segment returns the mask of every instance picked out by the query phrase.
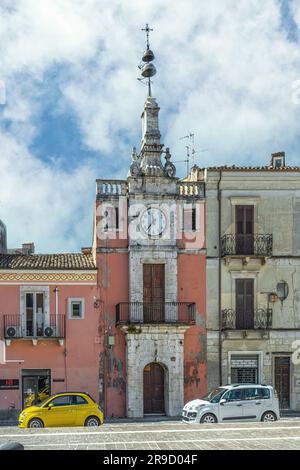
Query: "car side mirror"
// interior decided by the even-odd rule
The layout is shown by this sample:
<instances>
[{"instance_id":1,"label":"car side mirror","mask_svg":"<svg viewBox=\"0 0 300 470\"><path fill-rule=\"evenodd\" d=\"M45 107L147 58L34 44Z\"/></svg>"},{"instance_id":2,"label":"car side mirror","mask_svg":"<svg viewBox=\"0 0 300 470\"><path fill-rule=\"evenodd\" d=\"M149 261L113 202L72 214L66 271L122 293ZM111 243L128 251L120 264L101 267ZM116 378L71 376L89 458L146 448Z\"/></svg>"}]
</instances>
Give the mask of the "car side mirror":
<instances>
[{"instance_id":1,"label":"car side mirror","mask_svg":"<svg viewBox=\"0 0 300 470\"><path fill-rule=\"evenodd\" d=\"M52 409L54 405L51 403L48 405L48 410L51 410Z\"/></svg>"},{"instance_id":2,"label":"car side mirror","mask_svg":"<svg viewBox=\"0 0 300 470\"><path fill-rule=\"evenodd\" d=\"M220 405L224 405L227 401L227 400L223 398L223 399L220 400Z\"/></svg>"}]
</instances>

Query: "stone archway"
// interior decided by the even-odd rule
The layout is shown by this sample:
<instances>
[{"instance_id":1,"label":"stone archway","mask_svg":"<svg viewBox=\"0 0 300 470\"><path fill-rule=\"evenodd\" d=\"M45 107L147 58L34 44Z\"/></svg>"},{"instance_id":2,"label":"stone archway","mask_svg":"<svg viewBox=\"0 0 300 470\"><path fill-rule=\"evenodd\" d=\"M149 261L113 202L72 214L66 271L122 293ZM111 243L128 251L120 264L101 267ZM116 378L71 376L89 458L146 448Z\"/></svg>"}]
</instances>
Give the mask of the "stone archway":
<instances>
[{"instance_id":1,"label":"stone archway","mask_svg":"<svg viewBox=\"0 0 300 470\"><path fill-rule=\"evenodd\" d=\"M165 414L165 371L163 367L158 363L153 362L146 365L143 372L143 390L144 414Z\"/></svg>"}]
</instances>

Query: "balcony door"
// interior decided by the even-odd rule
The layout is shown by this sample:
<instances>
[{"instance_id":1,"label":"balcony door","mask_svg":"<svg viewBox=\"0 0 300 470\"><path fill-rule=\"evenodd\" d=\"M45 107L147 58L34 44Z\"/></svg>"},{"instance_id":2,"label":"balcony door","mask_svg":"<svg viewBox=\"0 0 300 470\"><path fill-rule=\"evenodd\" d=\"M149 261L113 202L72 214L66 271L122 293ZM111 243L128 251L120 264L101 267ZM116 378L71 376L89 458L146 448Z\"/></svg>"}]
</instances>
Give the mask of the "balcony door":
<instances>
[{"instance_id":1,"label":"balcony door","mask_svg":"<svg viewBox=\"0 0 300 470\"><path fill-rule=\"evenodd\" d=\"M237 279L236 282L236 329L254 329L254 279Z\"/></svg>"},{"instance_id":2,"label":"balcony door","mask_svg":"<svg viewBox=\"0 0 300 470\"><path fill-rule=\"evenodd\" d=\"M144 307L143 311L145 323L149 322L152 323L160 322L164 321L165 311L165 264L143 264L143 297Z\"/></svg>"},{"instance_id":3,"label":"balcony door","mask_svg":"<svg viewBox=\"0 0 300 470\"><path fill-rule=\"evenodd\" d=\"M45 301L43 292L27 292L25 296L25 336L33 337L40 336L44 336L45 322Z\"/></svg>"},{"instance_id":4,"label":"balcony door","mask_svg":"<svg viewBox=\"0 0 300 470\"><path fill-rule=\"evenodd\" d=\"M248 205L237 205L235 214L236 226L236 254L243 254L245 255L254 253L254 206Z\"/></svg>"}]
</instances>

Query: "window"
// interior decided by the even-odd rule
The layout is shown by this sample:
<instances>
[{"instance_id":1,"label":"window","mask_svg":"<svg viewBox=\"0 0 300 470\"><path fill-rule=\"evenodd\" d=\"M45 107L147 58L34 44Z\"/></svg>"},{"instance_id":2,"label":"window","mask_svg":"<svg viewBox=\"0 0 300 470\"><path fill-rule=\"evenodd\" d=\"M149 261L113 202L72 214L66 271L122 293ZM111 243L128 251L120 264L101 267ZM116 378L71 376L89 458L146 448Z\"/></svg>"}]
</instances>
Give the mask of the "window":
<instances>
[{"instance_id":1,"label":"window","mask_svg":"<svg viewBox=\"0 0 300 470\"><path fill-rule=\"evenodd\" d=\"M107 209L104 213L104 231L107 231L113 229L118 230L119 228L119 207L115 207L109 206L111 207L107 207Z\"/></svg>"},{"instance_id":2,"label":"window","mask_svg":"<svg viewBox=\"0 0 300 470\"><path fill-rule=\"evenodd\" d=\"M54 407L67 406L71 405L72 403L72 396L65 395L67 396L61 396L53 399L48 405L53 405Z\"/></svg>"},{"instance_id":3,"label":"window","mask_svg":"<svg viewBox=\"0 0 300 470\"><path fill-rule=\"evenodd\" d=\"M197 226L196 221L196 208L192 207L185 207L183 213L183 218L184 230L187 231L196 231Z\"/></svg>"},{"instance_id":4,"label":"window","mask_svg":"<svg viewBox=\"0 0 300 470\"><path fill-rule=\"evenodd\" d=\"M84 317L84 299L74 298L70 298L69 301L69 318L72 319L83 319Z\"/></svg>"},{"instance_id":5,"label":"window","mask_svg":"<svg viewBox=\"0 0 300 470\"><path fill-rule=\"evenodd\" d=\"M73 396L73 404L76 405L85 405L89 403L82 397L77 395L75 396Z\"/></svg>"},{"instance_id":6,"label":"window","mask_svg":"<svg viewBox=\"0 0 300 470\"><path fill-rule=\"evenodd\" d=\"M234 401L238 401L242 400L243 396L242 389L232 389L226 394L221 398L223 398L230 402Z\"/></svg>"},{"instance_id":7,"label":"window","mask_svg":"<svg viewBox=\"0 0 300 470\"><path fill-rule=\"evenodd\" d=\"M270 393L269 389L265 388L247 388L245 389L244 390L244 400L254 400L269 399L270 397Z\"/></svg>"},{"instance_id":8,"label":"window","mask_svg":"<svg viewBox=\"0 0 300 470\"><path fill-rule=\"evenodd\" d=\"M258 356L235 356L235 355L231 357L231 383L248 384L258 384Z\"/></svg>"}]
</instances>

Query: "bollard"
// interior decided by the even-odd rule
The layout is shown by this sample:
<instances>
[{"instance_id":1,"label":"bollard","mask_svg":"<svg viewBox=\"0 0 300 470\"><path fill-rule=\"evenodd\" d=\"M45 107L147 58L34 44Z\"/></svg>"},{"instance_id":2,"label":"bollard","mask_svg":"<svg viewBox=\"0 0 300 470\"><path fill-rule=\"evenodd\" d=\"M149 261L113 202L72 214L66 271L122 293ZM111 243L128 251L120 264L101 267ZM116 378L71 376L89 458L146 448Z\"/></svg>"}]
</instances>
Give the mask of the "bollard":
<instances>
[{"instance_id":1,"label":"bollard","mask_svg":"<svg viewBox=\"0 0 300 470\"><path fill-rule=\"evenodd\" d=\"M6 442L8 443L0 444L0 451L3 450L24 450L24 446L21 444L17 442Z\"/></svg>"}]
</instances>

